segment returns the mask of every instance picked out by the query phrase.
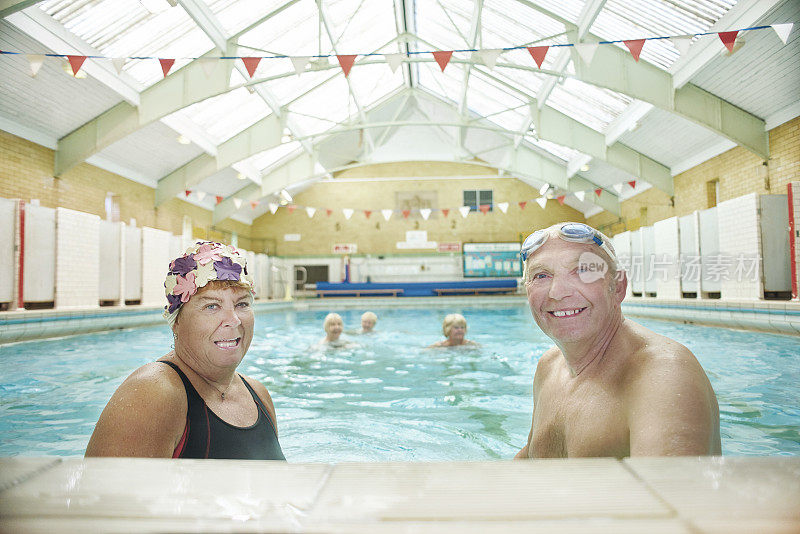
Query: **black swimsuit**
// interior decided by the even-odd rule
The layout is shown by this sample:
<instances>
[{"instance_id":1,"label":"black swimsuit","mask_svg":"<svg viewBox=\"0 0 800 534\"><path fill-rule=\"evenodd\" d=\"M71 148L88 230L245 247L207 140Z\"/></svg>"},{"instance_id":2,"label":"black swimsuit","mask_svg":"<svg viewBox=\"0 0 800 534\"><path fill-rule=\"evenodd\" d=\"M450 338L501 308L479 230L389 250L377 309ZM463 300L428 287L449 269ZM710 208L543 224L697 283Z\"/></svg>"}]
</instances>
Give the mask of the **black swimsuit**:
<instances>
[{"instance_id":1,"label":"black swimsuit","mask_svg":"<svg viewBox=\"0 0 800 534\"><path fill-rule=\"evenodd\" d=\"M180 441L173 453L173 458L257 459L270 460L285 460L273 424L264 404L245 379L241 379L250 393L258 409L258 418L255 424L249 427L238 427L225 422L210 410L188 378L174 362L158 360L174 368L183 382L187 397L188 410L185 428Z\"/></svg>"}]
</instances>

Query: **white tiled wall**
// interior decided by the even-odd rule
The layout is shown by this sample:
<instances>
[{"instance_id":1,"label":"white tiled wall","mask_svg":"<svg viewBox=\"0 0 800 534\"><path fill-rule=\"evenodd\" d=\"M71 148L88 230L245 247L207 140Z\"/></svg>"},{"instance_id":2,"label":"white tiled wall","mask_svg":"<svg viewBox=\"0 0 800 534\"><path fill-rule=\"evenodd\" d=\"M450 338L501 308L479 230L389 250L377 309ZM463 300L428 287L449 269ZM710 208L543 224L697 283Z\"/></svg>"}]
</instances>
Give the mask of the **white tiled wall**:
<instances>
[{"instance_id":1,"label":"white tiled wall","mask_svg":"<svg viewBox=\"0 0 800 534\"><path fill-rule=\"evenodd\" d=\"M723 276L720 281L721 298L726 299L757 299L762 298L761 267L756 265L757 274L755 278L748 276L739 277L735 271L740 258L759 258L761 249L758 213L758 196L754 193L722 202L717 206L720 252L720 259L729 265L727 276Z\"/></svg>"},{"instance_id":2,"label":"white tiled wall","mask_svg":"<svg viewBox=\"0 0 800 534\"><path fill-rule=\"evenodd\" d=\"M97 307L99 298L99 242L100 220L98 216L58 207L56 211L55 300L55 308L72 308Z\"/></svg>"},{"instance_id":3,"label":"white tiled wall","mask_svg":"<svg viewBox=\"0 0 800 534\"><path fill-rule=\"evenodd\" d=\"M661 298L677 299L681 297L679 253L679 229L677 216L654 223L654 241L653 276L655 277L657 296Z\"/></svg>"},{"instance_id":4,"label":"white tiled wall","mask_svg":"<svg viewBox=\"0 0 800 534\"><path fill-rule=\"evenodd\" d=\"M175 258L170 258L170 246L172 235L165 231L147 227L142 227L142 305L162 305L166 304L164 282L170 261Z\"/></svg>"}]
</instances>

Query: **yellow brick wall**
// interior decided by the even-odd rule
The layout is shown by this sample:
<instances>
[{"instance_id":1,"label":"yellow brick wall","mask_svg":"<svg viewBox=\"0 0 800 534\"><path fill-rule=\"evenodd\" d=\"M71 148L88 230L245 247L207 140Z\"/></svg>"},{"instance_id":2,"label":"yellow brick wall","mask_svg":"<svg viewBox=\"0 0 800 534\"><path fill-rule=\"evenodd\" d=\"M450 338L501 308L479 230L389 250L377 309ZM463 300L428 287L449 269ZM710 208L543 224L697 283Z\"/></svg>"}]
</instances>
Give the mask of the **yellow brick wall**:
<instances>
[{"instance_id":1,"label":"yellow brick wall","mask_svg":"<svg viewBox=\"0 0 800 534\"><path fill-rule=\"evenodd\" d=\"M405 250L397 248L396 243L405 240L407 230L426 230L430 242L498 242L519 241L535 229L566 220L584 221L581 213L554 200L549 201L544 211L532 200L540 196L534 188L514 178L486 176L497 172L489 167L444 163L412 162L401 164L384 164L349 170L338 175L334 181L319 183L295 196L294 201L298 206L310 206L319 209L311 220L301 208L291 213L282 207L273 215L268 213L254 221L251 235L256 242L262 239L270 253L282 256L294 255L331 254L333 243L356 243L359 253L379 254L432 252L429 250ZM380 209L397 209L396 196L397 192L436 192L437 205L432 208L447 208L451 210L447 218L435 211L427 221L417 215L404 219L401 213L395 212L387 222L380 213ZM494 210L486 214L474 212L464 219L456 209L462 205L464 189L493 189ZM301 241L284 241L284 234L301 234ZM344 218L341 208L356 209L350 220ZM432 176L436 178L398 180L390 179L397 176L410 177ZM496 206L502 202L509 202L508 212L504 214ZM523 210L517 203L521 201L529 201ZM373 178L368 181L347 181L367 177ZM330 208L334 211L328 217L324 208ZM368 220L363 210L373 211ZM469 178L477 174L482 178ZM455 178L442 178L449 174Z\"/></svg>"},{"instance_id":2,"label":"yellow brick wall","mask_svg":"<svg viewBox=\"0 0 800 534\"><path fill-rule=\"evenodd\" d=\"M671 200L667 194L652 188L621 203L622 219L604 212L589 218L588 223L604 231L609 230L611 235L627 230L634 230L640 226L645 226L672 216L680 216L708 208L707 182L719 179L719 193L717 203L750 193L767 194L787 194L787 183L800 178L800 116L773 129L769 133L770 157L766 166L758 157L742 147L736 147L674 177L674 207L670 207ZM643 205L647 207L647 222L640 222L640 209Z\"/></svg>"},{"instance_id":3,"label":"yellow brick wall","mask_svg":"<svg viewBox=\"0 0 800 534\"><path fill-rule=\"evenodd\" d=\"M154 208L155 190L86 163L78 165L59 178L53 178L54 151L0 130L0 197L12 199L17 198L24 200L38 199L43 207L62 207L93 214L105 218L105 199L108 192L119 196L120 220L126 222L135 217L137 226L146 226L165 230L174 234L182 234L183 216L191 218L195 237L230 242L232 232L237 232L239 247L251 250L250 226L230 219L212 227L212 212L174 198L158 208Z\"/></svg>"}]
</instances>

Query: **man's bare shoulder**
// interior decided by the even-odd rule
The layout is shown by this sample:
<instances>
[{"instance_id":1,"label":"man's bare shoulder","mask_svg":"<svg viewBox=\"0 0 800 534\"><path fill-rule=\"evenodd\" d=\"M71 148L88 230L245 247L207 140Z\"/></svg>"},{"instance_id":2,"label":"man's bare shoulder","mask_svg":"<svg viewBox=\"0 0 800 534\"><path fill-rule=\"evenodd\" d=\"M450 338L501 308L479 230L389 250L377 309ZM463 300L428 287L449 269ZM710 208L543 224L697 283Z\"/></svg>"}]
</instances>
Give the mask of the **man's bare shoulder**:
<instances>
[{"instance_id":1,"label":"man's bare shoulder","mask_svg":"<svg viewBox=\"0 0 800 534\"><path fill-rule=\"evenodd\" d=\"M558 366L563 364L563 357L561 351L556 346L552 346L541 355L537 363L534 380L539 381L543 380L549 376Z\"/></svg>"},{"instance_id":2,"label":"man's bare shoulder","mask_svg":"<svg viewBox=\"0 0 800 534\"><path fill-rule=\"evenodd\" d=\"M637 323L627 320L627 327L631 335L631 352L629 360L629 370L628 377L633 384L642 381L649 384L654 379L663 382L679 381L692 377L701 377L705 379L705 374L696 357L687 347L677 341L654 332Z\"/></svg>"}]
</instances>

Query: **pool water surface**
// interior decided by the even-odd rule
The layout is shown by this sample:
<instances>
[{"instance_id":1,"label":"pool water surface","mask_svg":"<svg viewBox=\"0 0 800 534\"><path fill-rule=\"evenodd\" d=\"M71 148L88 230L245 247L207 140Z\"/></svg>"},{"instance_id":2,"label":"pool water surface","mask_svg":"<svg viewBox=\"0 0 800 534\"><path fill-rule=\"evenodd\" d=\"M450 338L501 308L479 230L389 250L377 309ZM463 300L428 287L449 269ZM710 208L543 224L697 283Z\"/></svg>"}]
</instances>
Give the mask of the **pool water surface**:
<instances>
[{"instance_id":1,"label":"pool water surface","mask_svg":"<svg viewBox=\"0 0 800 534\"><path fill-rule=\"evenodd\" d=\"M524 304L490 308L377 308L377 331L367 335L345 334L352 346L336 349L313 348L324 335L321 322L329 311L336 311L334 301L328 311L278 311L257 314L254 340L238 371L260 380L269 388L276 406L281 445L289 462L486 460L512 457L524 445L530 428L532 379L537 359L552 343L536 326ZM167 353L173 338L166 325L162 326L0 345L0 456L29 455L82 456L97 418L113 392L132 370ZM725 455L800 455L800 366L797 337L634 319L655 331L679 341L695 353L708 374L720 403L722 450ZM468 337L481 346L431 349L425 347L443 338L440 325L446 313L461 312L468 320ZM341 310L346 332L357 330L362 310Z\"/></svg>"}]
</instances>

